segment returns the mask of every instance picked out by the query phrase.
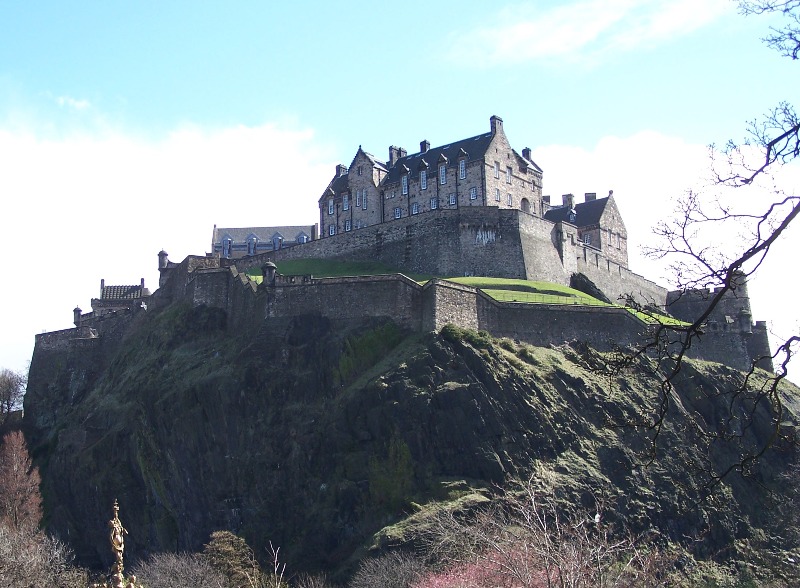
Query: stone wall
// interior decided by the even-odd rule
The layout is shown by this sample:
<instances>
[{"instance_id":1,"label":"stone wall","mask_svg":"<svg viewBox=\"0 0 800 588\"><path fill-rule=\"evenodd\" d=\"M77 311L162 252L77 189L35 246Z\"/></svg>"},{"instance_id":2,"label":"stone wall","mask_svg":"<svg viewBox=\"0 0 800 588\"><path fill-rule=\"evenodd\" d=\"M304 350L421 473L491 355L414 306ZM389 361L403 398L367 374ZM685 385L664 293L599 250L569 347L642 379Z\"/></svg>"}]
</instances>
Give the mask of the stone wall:
<instances>
[{"instance_id":1,"label":"stone wall","mask_svg":"<svg viewBox=\"0 0 800 588\"><path fill-rule=\"evenodd\" d=\"M613 301L625 300L629 294L640 304L645 305L651 304L663 308L666 304L667 290L655 283L610 260L592 248L580 244L577 248L578 253L576 270L585 275Z\"/></svg>"}]
</instances>

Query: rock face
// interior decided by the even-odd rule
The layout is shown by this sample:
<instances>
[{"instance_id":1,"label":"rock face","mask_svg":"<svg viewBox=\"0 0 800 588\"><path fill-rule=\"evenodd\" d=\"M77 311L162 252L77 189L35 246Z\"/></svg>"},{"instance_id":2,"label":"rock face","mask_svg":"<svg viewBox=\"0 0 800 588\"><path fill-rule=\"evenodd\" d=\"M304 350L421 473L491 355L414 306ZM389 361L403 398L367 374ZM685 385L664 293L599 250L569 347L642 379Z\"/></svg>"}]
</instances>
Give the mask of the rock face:
<instances>
[{"instance_id":1,"label":"rock face","mask_svg":"<svg viewBox=\"0 0 800 588\"><path fill-rule=\"evenodd\" d=\"M139 320L112 346L102 349L34 352L25 404L25 422L34 457L42 472L48 528L72 543L83 563L107 566L104 526L109 505L118 498L129 533L125 555L133 559L158 550L198 550L214 530L228 529L240 534L260 553L269 540L281 547L294 569L336 568L369 542L375 533L412 512L412 506L501 483L509 475L524 475L533 462L547 463L559 474L574 480L574 502L592 509L591 495L605 495L616 519L638 530L654 525L676 542L706 536L695 548L718 553L738 540L756 537L773 524L767 489L780 487L780 477L794 456L778 442L767 452L747 478L736 474L725 478L715 489L714 500L701 500L709 471L718 472L733 463L742 445L752 448L766 443L772 433L772 416L763 403L756 406L752 422L728 422L725 400L714 396L742 378L736 371L713 364L686 365L670 402L670 418L658 438L655 463L639 468L649 455L648 431L619 425L652 413L658 387L650 363L642 362L623 375L607 371L602 355L581 346L545 350L450 327L427 335L405 333L392 322L370 321L344 325L316 316L303 316L232 331L222 310L176 304ZM703 431L732 430L740 445L703 442Z\"/></svg>"}]
</instances>

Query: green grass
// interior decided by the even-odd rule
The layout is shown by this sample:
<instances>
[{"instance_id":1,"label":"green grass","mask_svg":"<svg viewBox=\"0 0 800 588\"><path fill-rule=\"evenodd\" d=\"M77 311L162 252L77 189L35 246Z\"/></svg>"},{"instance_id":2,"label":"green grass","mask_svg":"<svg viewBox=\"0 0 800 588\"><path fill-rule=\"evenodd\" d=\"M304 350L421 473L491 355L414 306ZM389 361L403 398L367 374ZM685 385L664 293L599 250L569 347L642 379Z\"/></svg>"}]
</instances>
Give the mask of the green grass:
<instances>
[{"instance_id":1,"label":"green grass","mask_svg":"<svg viewBox=\"0 0 800 588\"><path fill-rule=\"evenodd\" d=\"M480 289L497 301L525 303L617 307L624 308L619 305L606 303L582 292L564 285L541 281L484 277L445 277L448 281ZM345 261L322 259L283 260L278 266L279 273L285 275L311 275L317 278L355 276L365 276L404 273L386 265L371 261ZM658 322L668 325L683 325L687 324L671 317L660 315L651 315L627 309L645 323L653 324ZM404 274L423 285L435 276L419 274ZM246 272L249 277L258 283L262 282L261 269L251 268Z\"/></svg>"}]
</instances>

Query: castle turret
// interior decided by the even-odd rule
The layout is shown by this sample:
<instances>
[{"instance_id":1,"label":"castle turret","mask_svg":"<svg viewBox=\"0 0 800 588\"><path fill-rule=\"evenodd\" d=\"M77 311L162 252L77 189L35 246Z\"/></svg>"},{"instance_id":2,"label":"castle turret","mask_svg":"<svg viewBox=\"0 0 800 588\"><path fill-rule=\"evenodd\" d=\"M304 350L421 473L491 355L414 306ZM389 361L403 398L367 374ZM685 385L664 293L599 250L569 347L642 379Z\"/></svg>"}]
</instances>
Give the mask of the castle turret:
<instances>
[{"instance_id":1,"label":"castle turret","mask_svg":"<svg viewBox=\"0 0 800 588\"><path fill-rule=\"evenodd\" d=\"M81 325L81 323L82 309L79 307L77 305L73 311L73 320L74 324L78 329Z\"/></svg>"},{"instance_id":2,"label":"castle turret","mask_svg":"<svg viewBox=\"0 0 800 588\"><path fill-rule=\"evenodd\" d=\"M262 265L261 269L262 271L263 283L268 284L273 284L275 280L276 271L277 271L276 265L271 261L267 261Z\"/></svg>"},{"instance_id":3,"label":"castle turret","mask_svg":"<svg viewBox=\"0 0 800 588\"><path fill-rule=\"evenodd\" d=\"M167 267L168 263L168 253L162 249L158 254L159 265L158 266L159 269L164 269Z\"/></svg>"}]
</instances>

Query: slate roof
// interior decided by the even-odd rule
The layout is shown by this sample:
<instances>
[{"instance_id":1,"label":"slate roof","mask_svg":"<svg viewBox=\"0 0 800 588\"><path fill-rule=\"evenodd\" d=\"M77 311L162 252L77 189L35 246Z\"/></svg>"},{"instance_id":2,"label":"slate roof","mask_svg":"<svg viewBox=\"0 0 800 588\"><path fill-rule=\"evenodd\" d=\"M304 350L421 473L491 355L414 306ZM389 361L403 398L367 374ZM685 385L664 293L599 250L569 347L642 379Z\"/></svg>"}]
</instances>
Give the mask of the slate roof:
<instances>
[{"instance_id":1,"label":"slate roof","mask_svg":"<svg viewBox=\"0 0 800 588\"><path fill-rule=\"evenodd\" d=\"M608 202L609 198L606 197L587 202L579 203L575 205L576 219L574 224L579 227L584 227L598 224ZM555 223L561 221L568 222L569 208L563 206L548 210L544 216L545 219Z\"/></svg>"},{"instance_id":2,"label":"slate roof","mask_svg":"<svg viewBox=\"0 0 800 588\"><path fill-rule=\"evenodd\" d=\"M447 159L448 166L454 166L462 154L461 149L465 152L470 161L484 156L491 142L493 136L491 132L482 134L442 146L431 148L424 153L418 152L398 159L394 166L390 168L384 182L389 183L399 183L401 176L407 167L412 176L416 176L422 159L428 164L430 169L438 169L440 157L444 155Z\"/></svg>"},{"instance_id":3,"label":"slate roof","mask_svg":"<svg viewBox=\"0 0 800 588\"><path fill-rule=\"evenodd\" d=\"M250 235L254 234L260 242L266 242L271 241L274 235L278 233L283 237L285 241L294 241L301 232L308 236L309 240L313 235L314 225L306 226L286 226L264 227L216 228L213 236L214 244L219 244L226 234L230 236L235 244L245 243Z\"/></svg>"},{"instance_id":4,"label":"slate roof","mask_svg":"<svg viewBox=\"0 0 800 588\"><path fill-rule=\"evenodd\" d=\"M141 298L145 295L149 295L149 291L145 288L144 293L141 285L113 285L111 286L104 286L101 293L101 299L106 300L128 300Z\"/></svg>"}]
</instances>

